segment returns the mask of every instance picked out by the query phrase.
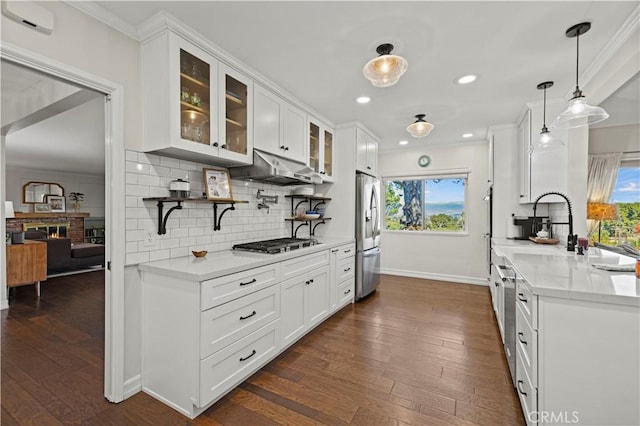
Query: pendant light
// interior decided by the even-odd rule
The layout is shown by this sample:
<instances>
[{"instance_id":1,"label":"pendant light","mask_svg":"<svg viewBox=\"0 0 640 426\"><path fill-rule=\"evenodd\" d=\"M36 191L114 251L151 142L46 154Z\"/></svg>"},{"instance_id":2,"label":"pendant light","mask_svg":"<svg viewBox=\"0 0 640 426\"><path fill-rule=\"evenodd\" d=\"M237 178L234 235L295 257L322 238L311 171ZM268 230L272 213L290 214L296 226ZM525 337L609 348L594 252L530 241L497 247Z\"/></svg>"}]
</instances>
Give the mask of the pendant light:
<instances>
[{"instance_id":1,"label":"pendant light","mask_svg":"<svg viewBox=\"0 0 640 426\"><path fill-rule=\"evenodd\" d=\"M392 55L393 45L388 43L379 45L376 50L379 56L369 61L362 70L364 75L375 87L388 87L394 85L399 79L408 69L408 63L406 59L400 56Z\"/></svg>"},{"instance_id":2,"label":"pendant light","mask_svg":"<svg viewBox=\"0 0 640 426\"><path fill-rule=\"evenodd\" d=\"M579 53L579 36L589 31L592 23L584 22L575 25L566 30L566 36L570 38L576 37L576 88L566 110L556 118L552 124L552 127L573 128L594 124L602 121L608 118L609 114L602 108L588 105L584 96L578 85Z\"/></svg>"},{"instance_id":3,"label":"pendant light","mask_svg":"<svg viewBox=\"0 0 640 426\"><path fill-rule=\"evenodd\" d=\"M546 126L546 89L552 87L554 83L551 81L547 81L537 85L537 90L544 90L543 103L543 125L541 130L540 135L534 147L534 151L549 151L553 150L558 149L564 146L563 141L553 136Z\"/></svg>"},{"instance_id":4,"label":"pendant light","mask_svg":"<svg viewBox=\"0 0 640 426\"><path fill-rule=\"evenodd\" d=\"M416 121L407 127L407 131L415 138L419 138L426 137L434 129L434 125L424 120L425 114L419 114L415 115Z\"/></svg>"}]
</instances>

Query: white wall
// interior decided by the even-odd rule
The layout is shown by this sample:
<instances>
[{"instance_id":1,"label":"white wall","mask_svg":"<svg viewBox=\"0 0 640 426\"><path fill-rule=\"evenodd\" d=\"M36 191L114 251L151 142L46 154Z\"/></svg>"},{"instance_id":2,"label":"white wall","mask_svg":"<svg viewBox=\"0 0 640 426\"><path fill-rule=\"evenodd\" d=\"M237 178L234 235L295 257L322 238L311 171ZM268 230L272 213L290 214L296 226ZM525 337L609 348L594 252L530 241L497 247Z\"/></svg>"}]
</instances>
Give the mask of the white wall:
<instances>
[{"instance_id":1,"label":"white wall","mask_svg":"<svg viewBox=\"0 0 640 426\"><path fill-rule=\"evenodd\" d=\"M383 231L381 242L381 268L383 273L486 285L487 269L487 242L483 235L488 232L487 203L483 200L488 186L488 144L484 142L476 142L446 146L437 146L429 147L426 141L423 148L394 152L386 152L379 157L379 173L381 177L406 175L415 176L425 171L432 173L439 170L456 169L465 169L469 170L466 206L467 235L454 236L450 235L438 235L415 232L395 232ZM417 163L418 157L423 154L428 154L432 160L430 166L426 169L420 168Z\"/></svg>"},{"instance_id":2,"label":"white wall","mask_svg":"<svg viewBox=\"0 0 640 426\"><path fill-rule=\"evenodd\" d=\"M63 188L66 199L66 208L67 212L73 212L72 201L69 200L68 195L72 192L80 192L84 194L84 201L81 203L80 212L89 213L91 217L104 217L105 211L105 185L103 176L64 173L64 172L42 170L23 168L15 168L8 165L6 171L6 199L13 202L15 212L33 212L33 204L22 204L23 185L30 181L51 182L60 184Z\"/></svg>"}]
</instances>

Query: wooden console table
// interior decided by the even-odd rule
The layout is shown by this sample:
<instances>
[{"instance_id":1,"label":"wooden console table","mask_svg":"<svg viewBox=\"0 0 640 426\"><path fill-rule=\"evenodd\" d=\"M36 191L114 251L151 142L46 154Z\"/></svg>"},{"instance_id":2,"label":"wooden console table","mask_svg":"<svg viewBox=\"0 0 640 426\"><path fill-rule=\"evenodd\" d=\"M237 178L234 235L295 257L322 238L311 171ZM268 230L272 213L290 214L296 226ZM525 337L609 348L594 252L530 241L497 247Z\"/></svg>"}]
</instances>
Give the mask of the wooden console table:
<instances>
[{"instance_id":1,"label":"wooden console table","mask_svg":"<svg viewBox=\"0 0 640 426\"><path fill-rule=\"evenodd\" d=\"M40 297L40 281L46 280L47 276L47 244L44 242L29 240L25 240L24 244L11 244L6 246L7 287L13 287L31 284L36 284L36 289L37 297Z\"/></svg>"}]
</instances>

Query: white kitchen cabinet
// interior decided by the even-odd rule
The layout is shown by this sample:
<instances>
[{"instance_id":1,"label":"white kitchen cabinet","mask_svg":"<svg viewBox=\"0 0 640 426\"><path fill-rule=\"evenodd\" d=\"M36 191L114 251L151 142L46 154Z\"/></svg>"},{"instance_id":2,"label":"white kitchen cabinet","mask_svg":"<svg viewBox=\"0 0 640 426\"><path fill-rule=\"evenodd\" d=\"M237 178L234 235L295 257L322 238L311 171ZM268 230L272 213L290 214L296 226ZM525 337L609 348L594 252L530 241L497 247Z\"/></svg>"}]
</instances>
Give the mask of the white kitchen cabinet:
<instances>
[{"instance_id":1,"label":"white kitchen cabinet","mask_svg":"<svg viewBox=\"0 0 640 426\"><path fill-rule=\"evenodd\" d=\"M330 308L331 312L335 312L347 304L353 302L355 290L355 245L353 243L334 248L330 252L330 275L331 279L330 284L330 298L331 304Z\"/></svg>"},{"instance_id":2,"label":"white kitchen cabinet","mask_svg":"<svg viewBox=\"0 0 640 426\"><path fill-rule=\"evenodd\" d=\"M567 175L567 154L566 145L559 149L546 152L532 149L539 135L539 131L532 130L538 128L536 123L542 123L542 115L541 106L533 109L528 108L519 123L518 128L518 154L519 176L519 200L521 204L534 202L538 196L550 191L566 193L568 188ZM549 196L540 200L540 203L550 203L565 202L561 197ZM566 133L554 128L553 132L566 140Z\"/></svg>"},{"instance_id":3,"label":"white kitchen cabinet","mask_svg":"<svg viewBox=\"0 0 640 426\"><path fill-rule=\"evenodd\" d=\"M254 104L253 117L254 147L261 150L288 158L301 163L306 163L307 125L306 113L278 96L269 90L257 84L254 84Z\"/></svg>"},{"instance_id":4,"label":"white kitchen cabinet","mask_svg":"<svg viewBox=\"0 0 640 426\"><path fill-rule=\"evenodd\" d=\"M378 145L374 137L363 130L357 127L356 134L356 170L375 176L377 175L377 167Z\"/></svg>"},{"instance_id":5,"label":"white kitchen cabinet","mask_svg":"<svg viewBox=\"0 0 640 426\"><path fill-rule=\"evenodd\" d=\"M163 153L209 164L232 165L250 164L252 160L252 83L250 79L221 63L214 57L182 37L166 29L158 35L142 42L142 79L144 104L143 127L143 151Z\"/></svg>"},{"instance_id":6,"label":"white kitchen cabinet","mask_svg":"<svg viewBox=\"0 0 640 426\"><path fill-rule=\"evenodd\" d=\"M308 116L309 136L308 146L309 158L309 167L321 175L324 182L333 182L333 152L334 130L314 117Z\"/></svg>"}]
</instances>

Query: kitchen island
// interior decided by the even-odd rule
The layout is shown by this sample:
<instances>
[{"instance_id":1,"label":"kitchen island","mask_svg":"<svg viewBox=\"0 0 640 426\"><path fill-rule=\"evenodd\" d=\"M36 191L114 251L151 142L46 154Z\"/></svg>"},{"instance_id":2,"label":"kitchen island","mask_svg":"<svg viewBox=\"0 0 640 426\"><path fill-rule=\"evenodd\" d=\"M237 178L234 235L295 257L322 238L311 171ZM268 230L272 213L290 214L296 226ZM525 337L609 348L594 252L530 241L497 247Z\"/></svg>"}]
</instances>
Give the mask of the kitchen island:
<instances>
[{"instance_id":1,"label":"kitchen island","mask_svg":"<svg viewBox=\"0 0 640 426\"><path fill-rule=\"evenodd\" d=\"M560 246L546 246L524 241L493 240L494 254L502 257L515 274L516 294L515 319L516 357L515 382L528 426L564 423L591 425L621 425L640 424L640 285L633 272L613 272L596 269L592 264L611 264L616 265L635 264L635 259L591 247L583 257Z\"/></svg>"},{"instance_id":2,"label":"kitchen island","mask_svg":"<svg viewBox=\"0 0 640 426\"><path fill-rule=\"evenodd\" d=\"M142 277L142 314L143 340L142 387L144 391L189 417L194 418L248 377L334 313L354 300L355 268L355 244L352 239L325 241L321 244L276 254L230 251L208 253L205 258L185 257L139 264Z\"/></svg>"}]
</instances>

